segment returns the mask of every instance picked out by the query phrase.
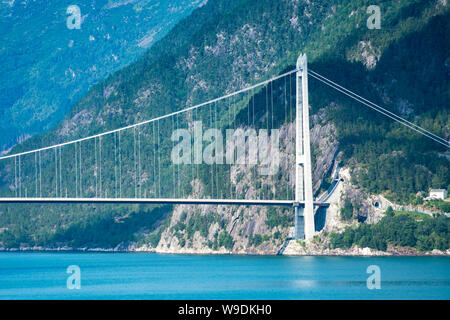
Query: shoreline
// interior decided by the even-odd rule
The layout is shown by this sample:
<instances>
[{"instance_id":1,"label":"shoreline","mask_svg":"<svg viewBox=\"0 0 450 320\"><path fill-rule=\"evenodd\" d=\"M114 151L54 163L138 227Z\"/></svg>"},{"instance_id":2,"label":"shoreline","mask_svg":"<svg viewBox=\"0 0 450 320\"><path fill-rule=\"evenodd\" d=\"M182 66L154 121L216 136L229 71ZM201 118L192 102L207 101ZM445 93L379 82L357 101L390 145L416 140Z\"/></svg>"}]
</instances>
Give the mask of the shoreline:
<instances>
[{"instance_id":1,"label":"shoreline","mask_svg":"<svg viewBox=\"0 0 450 320\"><path fill-rule=\"evenodd\" d=\"M172 255L193 255L206 256L223 255L246 256L281 256L294 257L307 256L311 257L315 256L320 257L421 257L425 256L436 257L450 257L450 250L445 251L436 250L425 252L403 252L401 253L393 251L378 251L368 248L338 249L327 249L322 252L289 253L279 254L235 252L216 251L208 252L189 251L183 252L170 251L164 250L162 251L154 249L146 250L137 250L109 248L82 248L62 247L52 248L34 247L8 248L0 247L0 253L7 252L24 252L47 253L62 252L66 253L70 252L75 253L152 253Z\"/></svg>"}]
</instances>

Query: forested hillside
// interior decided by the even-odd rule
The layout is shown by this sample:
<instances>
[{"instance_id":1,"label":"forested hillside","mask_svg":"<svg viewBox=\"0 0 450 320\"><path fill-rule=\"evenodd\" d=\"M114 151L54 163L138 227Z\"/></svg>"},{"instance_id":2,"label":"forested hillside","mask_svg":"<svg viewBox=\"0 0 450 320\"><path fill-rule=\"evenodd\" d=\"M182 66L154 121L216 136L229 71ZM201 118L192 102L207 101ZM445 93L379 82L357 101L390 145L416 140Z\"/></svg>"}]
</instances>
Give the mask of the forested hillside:
<instances>
[{"instance_id":1,"label":"forested hillside","mask_svg":"<svg viewBox=\"0 0 450 320\"><path fill-rule=\"evenodd\" d=\"M115 73L93 87L73 108L60 124L44 135L32 138L13 149L12 153L71 140L134 123L175 111L236 90L294 68L298 54L307 52L311 69L445 138L450 138L449 75L449 11L445 1L381 1L382 28L370 30L366 27L368 1L284 1L210 0L181 22L168 35L153 45L140 60ZM211 209L193 212L182 208L130 206L1 205L0 210L0 240L7 248L28 245L91 247L115 247L121 243L134 242L154 249L160 242L189 248L195 242L215 250L222 248L233 251L264 246L271 252L280 245L293 221L290 210ZM352 169L353 183L369 193L383 194L390 200L400 203L412 203L419 191L427 192L429 188L450 188L450 162L444 155L445 148L421 136L311 79L310 84L310 99L312 118L319 118L322 127L331 126L333 130L319 140L334 141L342 165ZM12 170L2 170L3 196L13 191L10 185ZM313 147L313 157L316 167L324 156L319 141ZM318 186L329 178L329 169L326 174L314 175ZM240 216L242 228L231 231L232 220ZM247 101L236 101L236 109L245 108ZM189 181L185 181L185 192L193 192ZM163 164L162 173L170 169L167 158ZM276 182L282 185L288 184L281 174ZM93 161L94 153L87 153L85 162ZM281 104L275 103L274 115L280 112ZM153 218L147 218L144 213L154 210ZM167 135L171 128L164 128L160 135ZM132 136L123 138L131 146ZM71 167L64 169L68 176L71 172ZM93 234L101 234L105 237L101 240ZM256 113L263 115L261 108L256 108ZM239 125L238 111L234 122ZM287 128L290 123L279 123ZM50 165L45 171L53 172ZM253 98L258 101L258 91ZM67 186L73 188L74 180Z\"/></svg>"},{"instance_id":2,"label":"forested hillside","mask_svg":"<svg viewBox=\"0 0 450 320\"><path fill-rule=\"evenodd\" d=\"M101 80L111 73L133 62L155 42L162 38L178 21L190 14L192 10L201 4L201 0L168 0L164 1L148 0L119 1L113 0L93 0L67 1L41 0L37 1L2 1L0 5L0 83L0 152L7 150L12 146L34 135L46 132L60 122L78 100L85 95L89 87ZM80 28L68 28L67 21L72 22L72 14L67 13L68 8L75 5L80 9Z\"/></svg>"}]
</instances>

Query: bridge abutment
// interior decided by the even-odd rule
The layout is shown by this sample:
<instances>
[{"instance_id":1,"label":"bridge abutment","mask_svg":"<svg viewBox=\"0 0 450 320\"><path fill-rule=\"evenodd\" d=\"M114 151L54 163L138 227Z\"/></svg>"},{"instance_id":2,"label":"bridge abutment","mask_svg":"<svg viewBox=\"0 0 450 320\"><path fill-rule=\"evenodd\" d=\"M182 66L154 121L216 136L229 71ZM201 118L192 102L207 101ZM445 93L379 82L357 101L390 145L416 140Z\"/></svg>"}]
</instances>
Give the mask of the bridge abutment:
<instances>
[{"instance_id":1,"label":"bridge abutment","mask_svg":"<svg viewBox=\"0 0 450 320\"><path fill-rule=\"evenodd\" d=\"M305 237L305 231L304 218L303 214L304 208L297 205L297 206L294 207L295 212L295 216L294 217L295 221L294 238L297 239L304 239Z\"/></svg>"}]
</instances>

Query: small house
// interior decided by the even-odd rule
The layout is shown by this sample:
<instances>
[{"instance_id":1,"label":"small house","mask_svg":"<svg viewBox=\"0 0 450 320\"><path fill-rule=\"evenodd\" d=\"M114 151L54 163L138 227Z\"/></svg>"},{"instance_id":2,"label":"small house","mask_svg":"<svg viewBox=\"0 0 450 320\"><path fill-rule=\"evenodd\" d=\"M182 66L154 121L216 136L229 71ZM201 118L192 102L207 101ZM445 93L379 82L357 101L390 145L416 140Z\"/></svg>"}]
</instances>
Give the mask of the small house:
<instances>
[{"instance_id":1,"label":"small house","mask_svg":"<svg viewBox=\"0 0 450 320\"><path fill-rule=\"evenodd\" d=\"M431 189L429 194L429 198L432 199L441 199L443 200L447 198L447 190L443 189Z\"/></svg>"}]
</instances>

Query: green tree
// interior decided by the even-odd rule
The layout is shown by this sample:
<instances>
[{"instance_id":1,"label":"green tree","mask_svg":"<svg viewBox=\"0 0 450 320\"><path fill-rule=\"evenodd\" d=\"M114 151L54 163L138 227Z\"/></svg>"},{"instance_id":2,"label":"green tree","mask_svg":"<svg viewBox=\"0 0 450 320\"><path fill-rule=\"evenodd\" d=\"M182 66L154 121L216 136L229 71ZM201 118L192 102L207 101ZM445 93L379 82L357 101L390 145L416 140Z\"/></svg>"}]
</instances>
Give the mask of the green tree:
<instances>
[{"instance_id":1,"label":"green tree","mask_svg":"<svg viewBox=\"0 0 450 320\"><path fill-rule=\"evenodd\" d=\"M385 215L389 217L393 217L395 215L394 211L390 205L385 212Z\"/></svg>"},{"instance_id":2,"label":"green tree","mask_svg":"<svg viewBox=\"0 0 450 320\"><path fill-rule=\"evenodd\" d=\"M344 203L344 205L340 212L341 212L341 216L343 220L348 221L352 219L354 210L352 202L348 199L346 199Z\"/></svg>"}]
</instances>

